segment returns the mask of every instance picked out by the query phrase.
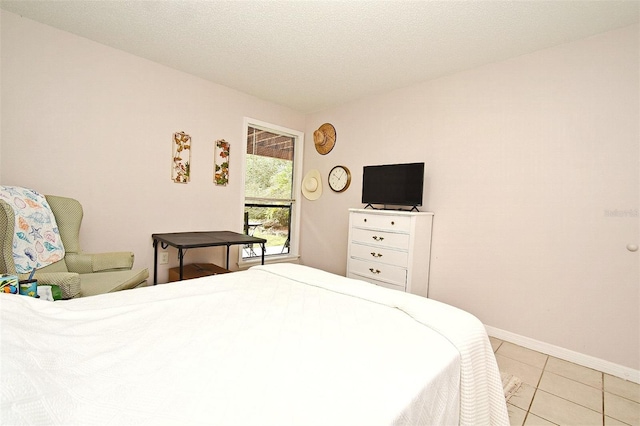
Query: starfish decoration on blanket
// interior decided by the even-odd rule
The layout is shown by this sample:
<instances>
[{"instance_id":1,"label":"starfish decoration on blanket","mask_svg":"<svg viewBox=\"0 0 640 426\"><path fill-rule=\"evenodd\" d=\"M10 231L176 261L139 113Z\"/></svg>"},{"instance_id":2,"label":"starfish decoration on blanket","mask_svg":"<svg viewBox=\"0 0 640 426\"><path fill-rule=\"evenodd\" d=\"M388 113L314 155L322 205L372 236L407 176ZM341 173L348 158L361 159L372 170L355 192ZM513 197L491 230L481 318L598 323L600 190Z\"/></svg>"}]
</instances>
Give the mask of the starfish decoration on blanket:
<instances>
[{"instance_id":1,"label":"starfish decoration on blanket","mask_svg":"<svg viewBox=\"0 0 640 426\"><path fill-rule=\"evenodd\" d=\"M37 228L32 226L32 231L31 229L30 235L33 236L34 239L41 239L43 238L41 234L40 233L40 229L43 229L41 228Z\"/></svg>"}]
</instances>

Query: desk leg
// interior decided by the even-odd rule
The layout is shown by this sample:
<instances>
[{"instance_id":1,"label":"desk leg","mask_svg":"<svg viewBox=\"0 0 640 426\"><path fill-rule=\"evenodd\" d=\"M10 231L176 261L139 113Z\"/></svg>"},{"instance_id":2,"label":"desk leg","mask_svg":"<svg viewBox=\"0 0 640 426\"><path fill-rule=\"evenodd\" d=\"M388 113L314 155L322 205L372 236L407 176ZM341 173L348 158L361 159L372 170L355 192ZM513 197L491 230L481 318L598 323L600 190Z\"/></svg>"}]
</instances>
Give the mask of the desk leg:
<instances>
[{"instance_id":1,"label":"desk leg","mask_svg":"<svg viewBox=\"0 0 640 426\"><path fill-rule=\"evenodd\" d=\"M183 279L183 255L184 257L183 249L181 248L179 248L179 280L182 281Z\"/></svg>"},{"instance_id":2,"label":"desk leg","mask_svg":"<svg viewBox=\"0 0 640 426\"><path fill-rule=\"evenodd\" d=\"M264 265L265 247L265 243L261 243L261 264Z\"/></svg>"},{"instance_id":3,"label":"desk leg","mask_svg":"<svg viewBox=\"0 0 640 426\"><path fill-rule=\"evenodd\" d=\"M230 245L227 245L226 248L226 269L229 270L229 255Z\"/></svg>"},{"instance_id":4,"label":"desk leg","mask_svg":"<svg viewBox=\"0 0 640 426\"><path fill-rule=\"evenodd\" d=\"M154 251L154 273L153 284L156 285L157 283L157 260L158 252L157 248L158 244L158 241L154 239L153 243Z\"/></svg>"}]
</instances>

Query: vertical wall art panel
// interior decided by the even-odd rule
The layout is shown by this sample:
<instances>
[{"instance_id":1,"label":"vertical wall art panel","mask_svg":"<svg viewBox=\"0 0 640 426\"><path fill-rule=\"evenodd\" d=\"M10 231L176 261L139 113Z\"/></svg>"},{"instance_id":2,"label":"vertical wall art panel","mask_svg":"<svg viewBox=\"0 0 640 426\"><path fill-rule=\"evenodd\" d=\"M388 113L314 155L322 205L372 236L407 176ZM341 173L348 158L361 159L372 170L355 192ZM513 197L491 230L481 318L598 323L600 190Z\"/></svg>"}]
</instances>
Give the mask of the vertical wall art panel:
<instances>
[{"instance_id":1,"label":"vertical wall art panel","mask_svg":"<svg viewBox=\"0 0 640 426\"><path fill-rule=\"evenodd\" d=\"M214 176L214 182L218 185L227 185L229 177L229 156L230 144L223 139L215 141L215 145L214 164L215 169Z\"/></svg>"},{"instance_id":2,"label":"vertical wall art panel","mask_svg":"<svg viewBox=\"0 0 640 426\"><path fill-rule=\"evenodd\" d=\"M173 134L173 153L172 176L172 180L177 183L188 183L190 180L190 167L191 161L190 159L191 137L183 132L178 132Z\"/></svg>"}]
</instances>

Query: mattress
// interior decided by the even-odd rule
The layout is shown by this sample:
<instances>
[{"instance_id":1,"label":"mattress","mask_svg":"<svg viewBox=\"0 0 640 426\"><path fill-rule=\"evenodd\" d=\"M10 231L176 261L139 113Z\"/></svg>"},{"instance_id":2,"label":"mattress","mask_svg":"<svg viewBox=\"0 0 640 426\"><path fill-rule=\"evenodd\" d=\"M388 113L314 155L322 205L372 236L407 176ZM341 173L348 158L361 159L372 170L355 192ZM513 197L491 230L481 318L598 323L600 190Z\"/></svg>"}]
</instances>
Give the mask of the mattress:
<instances>
[{"instance_id":1,"label":"mattress","mask_svg":"<svg viewBox=\"0 0 640 426\"><path fill-rule=\"evenodd\" d=\"M255 267L245 271L53 303L18 295L0 295L2 396L0 424L124 425L128 424L311 425L467 424L509 424L499 376L483 325L470 314L440 303L298 265L281 264Z\"/></svg>"}]
</instances>

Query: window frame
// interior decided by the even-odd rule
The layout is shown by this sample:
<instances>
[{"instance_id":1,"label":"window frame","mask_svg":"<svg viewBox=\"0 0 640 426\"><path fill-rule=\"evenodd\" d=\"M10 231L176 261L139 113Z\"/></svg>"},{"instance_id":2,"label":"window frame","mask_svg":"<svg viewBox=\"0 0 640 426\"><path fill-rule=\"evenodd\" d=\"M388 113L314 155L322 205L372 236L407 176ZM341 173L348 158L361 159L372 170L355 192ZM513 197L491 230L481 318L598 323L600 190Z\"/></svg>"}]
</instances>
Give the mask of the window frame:
<instances>
[{"instance_id":1,"label":"window frame","mask_svg":"<svg viewBox=\"0 0 640 426\"><path fill-rule=\"evenodd\" d=\"M277 125L248 117L244 117L243 122L243 146L241 158L242 170L242 193L241 204L239 210L238 217L243 218L244 214L245 204L255 202L254 200L247 200L245 196L246 174L246 142L249 126L263 130L290 136L294 139L294 150L291 203L292 203L290 222L291 220L289 247L289 253L265 256L265 264L283 262L295 260L299 259L300 221L301 195L300 188L302 177L304 142L304 132ZM249 267L260 263L261 257L245 259L242 255L242 250L238 250L238 263L239 269L245 269Z\"/></svg>"}]
</instances>

